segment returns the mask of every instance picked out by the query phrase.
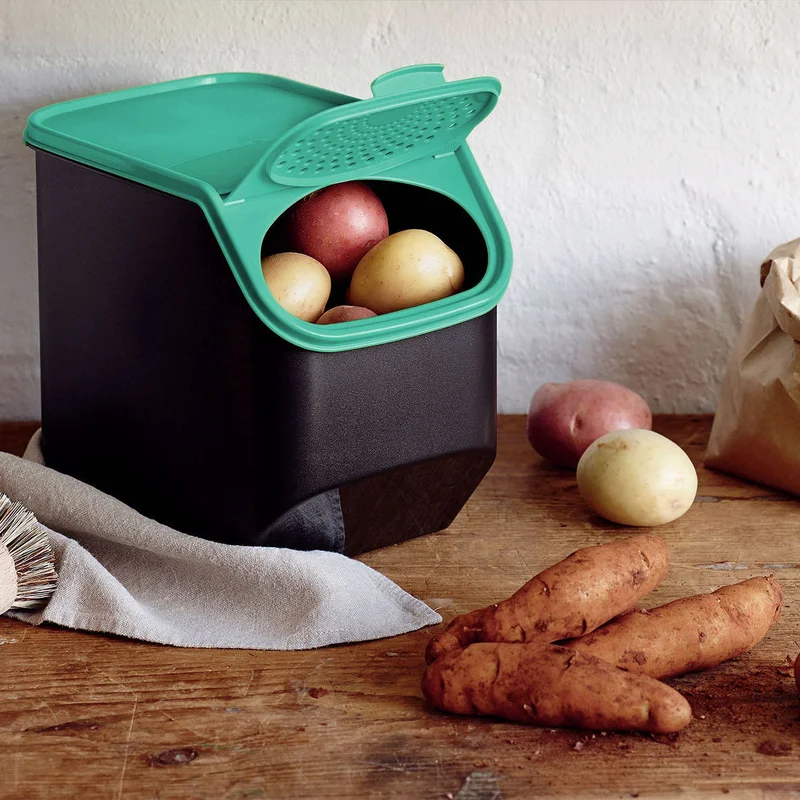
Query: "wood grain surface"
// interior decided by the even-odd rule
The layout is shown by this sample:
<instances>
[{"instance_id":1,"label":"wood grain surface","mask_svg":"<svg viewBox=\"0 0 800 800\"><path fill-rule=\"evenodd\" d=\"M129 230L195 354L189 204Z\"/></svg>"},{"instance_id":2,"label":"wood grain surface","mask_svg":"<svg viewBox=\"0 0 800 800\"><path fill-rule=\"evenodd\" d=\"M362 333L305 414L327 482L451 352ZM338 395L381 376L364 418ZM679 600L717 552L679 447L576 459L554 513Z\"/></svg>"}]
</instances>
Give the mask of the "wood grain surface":
<instances>
[{"instance_id":1,"label":"wood grain surface","mask_svg":"<svg viewBox=\"0 0 800 800\"><path fill-rule=\"evenodd\" d=\"M782 493L700 469L700 489L696 504L681 520L659 529L671 547L672 564L666 581L646 600L651 606L761 574L774 573L787 591L784 617L753 652L711 671L669 681L689 698L696 715L690 727L673 739L646 735L600 734L529 728L493 720L450 716L427 708L419 689L424 649L433 629L381 641L296 653L177 649L52 627L34 628L3 617L0 624L0 797L26 800L61 798L427 798L478 800L541 797L800 798L800 706L786 660L800 650L797 601L800 570L800 503ZM572 473L545 466L526 443L522 416L499 420L499 454L495 466L449 530L362 556L363 560L439 610L445 618L507 596L539 570L581 546L607 541L630 532L594 517L581 502ZM655 427L680 443L699 465L711 422L705 417L661 417ZM0 427L0 448L20 452L31 425Z\"/></svg>"}]
</instances>

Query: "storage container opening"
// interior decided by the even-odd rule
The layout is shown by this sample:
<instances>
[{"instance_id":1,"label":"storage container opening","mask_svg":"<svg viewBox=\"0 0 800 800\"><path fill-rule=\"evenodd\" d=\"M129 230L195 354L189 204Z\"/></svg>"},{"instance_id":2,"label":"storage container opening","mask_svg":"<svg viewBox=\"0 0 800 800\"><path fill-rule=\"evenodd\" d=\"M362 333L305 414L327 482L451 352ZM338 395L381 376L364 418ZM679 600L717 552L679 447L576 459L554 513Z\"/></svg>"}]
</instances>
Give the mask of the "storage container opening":
<instances>
[{"instance_id":1,"label":"storage container opening","mask_svg":"<svg viewBox=\"0 0 800 800\"><path fill-rule=\"evenodd\" d=\"M371 180L358 183L373 190L386 213L389 229L383 229L381 235L390 235L409 230L422 230L434 235L455 253L463 266L463 284L451 295L455 300L478 285L487 272L488 250L483 233L469 212L456 201L444 194L428 188L390 180ZM292 236L292 215L304 201L312 199L320 194L322 190L315 190L289 207L268 229L262 242L261 259L282 253L301 252L326 262L313 248L305 249ZM325 306L326 310L348 304L349 272L342 276L332 269L332 285L329 298ZM382 311L376 316L362 322L380 326L387 313L397 316L397 311ZM438 301L433 299L415 307L421 313ZM325 224L324 220L317 220L318 224Z\"/></svg>"}]
</instances>

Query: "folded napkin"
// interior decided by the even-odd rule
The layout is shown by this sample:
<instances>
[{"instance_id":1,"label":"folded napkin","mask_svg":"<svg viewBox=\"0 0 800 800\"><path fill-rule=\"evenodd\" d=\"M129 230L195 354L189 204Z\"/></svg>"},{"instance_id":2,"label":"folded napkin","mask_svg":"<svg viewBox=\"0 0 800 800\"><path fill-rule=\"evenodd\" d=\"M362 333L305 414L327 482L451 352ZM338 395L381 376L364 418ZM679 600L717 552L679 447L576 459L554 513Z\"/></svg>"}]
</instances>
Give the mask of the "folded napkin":
<instances>
[{"instance_id":1,"label":"folded napkin","mask_svg":"<svg viewBox=\"0 0 800 800\"><path fill-rule=\"evenodd\" d=\"M38 432L22 458L0 453L0 491L29 508L49 531L60 581L48 605L41 610L8 612L14 618L36 625L45 622L176 646L288 650L309 649L326 645L388 637L440 622L442 617L378 572L338 553L319 550L307 552L271 547L253 547L219 544L176 531L143 516L125 504L84 483L44 466ZM317 526L331 542L341 540L343 531L338 495L334 491L299 509L287 524Z\"/></svg>"}]
</instances>

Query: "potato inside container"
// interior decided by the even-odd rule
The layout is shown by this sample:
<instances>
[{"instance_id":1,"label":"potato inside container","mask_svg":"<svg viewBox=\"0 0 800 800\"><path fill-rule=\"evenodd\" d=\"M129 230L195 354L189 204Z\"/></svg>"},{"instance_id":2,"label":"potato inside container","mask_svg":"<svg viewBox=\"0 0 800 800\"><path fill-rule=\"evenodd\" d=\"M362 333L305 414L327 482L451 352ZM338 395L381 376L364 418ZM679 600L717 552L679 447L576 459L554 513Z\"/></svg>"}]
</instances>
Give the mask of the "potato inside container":
<instances>
[{"instance_id":1,"label":"potato inside container","mask_svg":"<svg viewBox=\"0 0 800 800\"><path fill-rule=\"evenodd\" d=\"M462 292L471 289L480 282L486 271L488 255L486 243L478 226L467 211L452 199L430 189L387 180L365 181L379 197L387 213L390 234L412 228L427 230L433 233L458 254L464 266L465 280ZM280 217L267 231L262 244L262 257L286 251L287 246L283 231L284 217ZM346 285L334 285L327 308L346 304Z\"/></svg>"}]
</instances>

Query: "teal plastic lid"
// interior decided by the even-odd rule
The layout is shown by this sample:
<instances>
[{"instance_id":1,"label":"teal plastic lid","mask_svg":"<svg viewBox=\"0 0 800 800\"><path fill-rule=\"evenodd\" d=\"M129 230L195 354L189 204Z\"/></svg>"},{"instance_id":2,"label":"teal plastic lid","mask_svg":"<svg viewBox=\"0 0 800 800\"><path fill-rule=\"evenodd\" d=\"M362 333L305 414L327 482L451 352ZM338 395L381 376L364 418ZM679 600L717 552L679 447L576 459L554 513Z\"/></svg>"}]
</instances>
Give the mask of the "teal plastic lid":
<instances>
[{"instance_id":1,"label":"teal plastic lid","mask_svg":"<svg viewBox=\"0 0 800 800\"><path fill-rule=\"evenodd\" d=\"M24 138L29 145L196 202L201 206L252 309L272 330L298 346L317 351L336 351L363 347L426 333L485 313L498 303L510 277L511 251L505 228L464 140L470 131L493 109L501 88L493 77L445 83L440 65L422 65L393 71L373 81L373 98L361 100L270 75L226 73L179 80L64 102L40 109L30 116ZM261 244L266 231L287 208L310 192L337 182L366 179L396 180L438 191L465 207L483 232L490 258L486 273L477 286L447 299L369 319L323 327L296 319L278 305L264 283L260 265Z\"/></svg>"}]
</instances>

